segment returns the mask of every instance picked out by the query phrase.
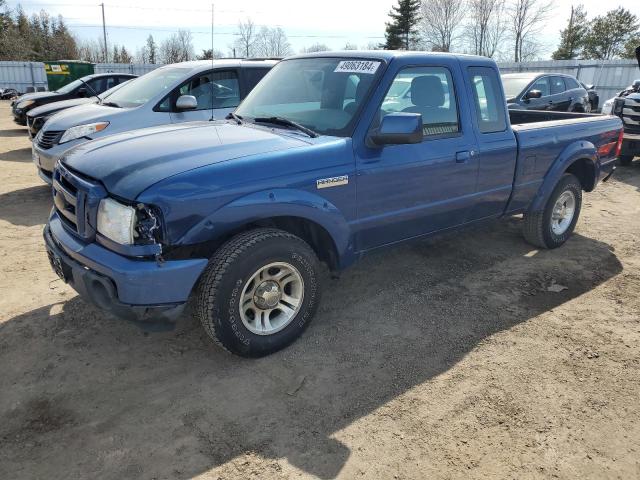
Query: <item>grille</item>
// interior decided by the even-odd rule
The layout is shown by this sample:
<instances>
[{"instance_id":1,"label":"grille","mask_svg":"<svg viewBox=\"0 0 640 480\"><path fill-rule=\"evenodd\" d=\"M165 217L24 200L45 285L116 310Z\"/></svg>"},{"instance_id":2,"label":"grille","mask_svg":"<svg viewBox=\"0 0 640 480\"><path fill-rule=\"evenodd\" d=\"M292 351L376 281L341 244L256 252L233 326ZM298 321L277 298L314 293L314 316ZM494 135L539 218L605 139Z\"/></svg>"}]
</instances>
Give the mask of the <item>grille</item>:
<instances>
[{"instance_id":1,"label":"grille","mask_svg":"<svg viewBox=\"0 0 640 480\"><path fill-rule=\"evenodd\" d=\"M50 130L52 131L42 131L37 140L38 146L43 149L49 149L53 147L57 143L61 137L64 131L56 131Z\"/></svg>"},{"instance_id":2,"label":"grille","mask_svg":"<svg viewBox=\"0 0 640 480\"><path fill-rule=\"evenodd\" d=\"M98 184L73 172L69 168L58 162L52 176L53 203L65 228L83 239L92 240L95 234L95 229L98 205L100 200L106 196L106 191Z\"/></svg>"}]
</instances>

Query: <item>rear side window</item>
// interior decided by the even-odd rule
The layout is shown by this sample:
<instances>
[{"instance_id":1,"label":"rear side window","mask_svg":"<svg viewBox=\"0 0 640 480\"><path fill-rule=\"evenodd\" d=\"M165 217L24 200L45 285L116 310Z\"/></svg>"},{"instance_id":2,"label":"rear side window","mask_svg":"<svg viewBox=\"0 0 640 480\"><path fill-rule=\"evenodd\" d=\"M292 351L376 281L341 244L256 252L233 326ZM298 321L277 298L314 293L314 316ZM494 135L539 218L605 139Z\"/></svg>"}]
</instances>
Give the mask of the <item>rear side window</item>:
<instances>
[{"instance_id":1,"label":"rear side window","mask_svg":"<svg viewBox=\"0 0 640 480\"><path fill-rule=\"evenodd\" d=\"M567 89L573 89L582 88L575 79L568 77L564 77L564 79Z\"/></svg>"},{"instance_id":2,"label":"rear side window","mask_svg":"<svg viewBox=\"0 0 640 480\"><path fill-rule=\"evenodd\" d=\"M268 73L269 69L265 68L246 68L244 71L246 82L246 93L250 92L264 76Z\"/></svg>"},{"instance_id":3,"label":"rear side window","mask_svg":"<svg viewBox=\"0 0 640 480\"><path fill-rule=\"evenodd\" d=\"M557 77L553 76L555 77L551 77L551 93L552 95L559 94L565 91L566 89L564 81L565 80L561 77Z\"/></svg>"},{"instance_id":4,"label":"rear side window","mask_svg":"<svg viewBox=\"0 0 640 480\"><path fill-rule=\"evenodd\" d=\"M486 133L501 132L506 130L505 109L505 102L500 90L497 75L493 69L485 67L472 67L468 69L474 96L477 124L481 133Z\"/></svg>"}]
</instances>

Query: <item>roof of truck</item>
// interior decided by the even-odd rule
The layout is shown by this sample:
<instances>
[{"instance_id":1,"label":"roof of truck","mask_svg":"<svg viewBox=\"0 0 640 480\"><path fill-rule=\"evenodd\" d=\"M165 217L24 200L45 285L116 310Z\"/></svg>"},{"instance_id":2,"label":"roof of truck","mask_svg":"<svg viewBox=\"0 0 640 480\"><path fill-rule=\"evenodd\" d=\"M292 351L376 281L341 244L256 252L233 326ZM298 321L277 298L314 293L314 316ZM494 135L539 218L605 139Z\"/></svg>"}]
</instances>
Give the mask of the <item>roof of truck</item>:
<instances>
[{"instance_id":1,"label":"roof of truck","mask_svg":"<svg viewBox=\"0 0 640 480\"><path fill-rule=\"evenodd\" d=\"M464 54L445 52L411 51L397 50L350 50L348 51L328 51L302 54L289 57L286 59L298 58L321 57L356 58L378 59L386 61L389 61L395 58L405 58L434 57L439 57L456 58L467 61L494 62L486 57Z\"/></svg>"}]
</instances>

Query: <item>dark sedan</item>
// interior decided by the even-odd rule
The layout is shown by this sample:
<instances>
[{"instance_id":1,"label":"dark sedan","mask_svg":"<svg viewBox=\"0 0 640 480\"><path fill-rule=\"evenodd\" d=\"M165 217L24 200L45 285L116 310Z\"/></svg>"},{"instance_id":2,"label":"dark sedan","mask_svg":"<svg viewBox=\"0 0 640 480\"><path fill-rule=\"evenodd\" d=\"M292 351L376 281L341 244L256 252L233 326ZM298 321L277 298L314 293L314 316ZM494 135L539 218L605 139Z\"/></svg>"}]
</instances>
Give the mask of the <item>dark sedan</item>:
<instances>
[{"instance_id":1,"label":"dark sedan","mask_svg":"<svg viewBox=\"0 0 640 480\"><path fill-rule=\"evenodd\" d=\"M27 124L29 136L31 138L35 137L44 124L50 117L63 110L80 105L91 103L95 104L100 103L111 94L129 82L129 80L124 81L97 96L90 97L76 98L47 104L31 109L27 114Z\"/></svg>"},{"instance_id":2,"label":"dark sedan","mask_svg":"<svg viewBox=\"0 0 640 480\"><path fill-rule=\"evenodd\" d=\"M50 92L40 92L24 94L16 99L12 104L12 110L14 121L20 125L27 125L27 112L42 105L55 102L77 98L84 98L97 95L123 82L136 77L135 75L120 73L89 74L62 87L58 90Z\"/></svg>"},{"instance_id":3,"label":"dark sedan","mask_svg":"<svg viewBox=\"0 0 640 480\"><path fill-rule=\"evenodd\" d=\"M590 111L589 98L587 92L576 79L568 75L557 74L522 72L524 73L503 74L501 76L509 109L546 110L576 112L585 112Z\"/></svg>"}]
</instances>

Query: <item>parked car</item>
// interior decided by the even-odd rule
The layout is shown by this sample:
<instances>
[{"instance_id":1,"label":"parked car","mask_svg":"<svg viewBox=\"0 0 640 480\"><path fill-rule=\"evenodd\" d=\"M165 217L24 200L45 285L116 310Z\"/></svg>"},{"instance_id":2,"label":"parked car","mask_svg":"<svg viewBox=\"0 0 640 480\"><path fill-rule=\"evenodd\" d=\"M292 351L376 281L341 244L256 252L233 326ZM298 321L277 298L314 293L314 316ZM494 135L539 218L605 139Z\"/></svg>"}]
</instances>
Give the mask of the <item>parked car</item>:
<instances>
[{"instance_id":1,"label":"parked car","mask_svg":"<svg viewBox=\"0 0 640 480\"><path fill-rule=\"evenodd\" d=\"M612 174L623 128L620 119L611 116L516 110L507 112L497 66L492 59L465 55L372 51L368 52L328 52L291 57L278 64L225 121L199 122L131 131L88 142L69 152L56 166L53 183L54 208L43 233L53 269L87 300L118 315L132 319L175 318L192 296L195 312L209 335L232 353L253 357L269 354L293 342L309 324L320 302L320 261L336 272L345 268L364 255L394 244L508 215L524 214L524 238L537 247L554 248L563 245L573 232L580 213L583 191L590 191ZM411 106L383 108L396 81L411 78ZM443 78L450 96L447 103Z\"/></svg>"},{"instance_id":2,"label":"parked car","mask_svg":"<svg viewBox=\"0 0 640 480\"><path fill-rule=\"evenodd\" d=\"M586 90L580 85L576 79L568 75L529 72L525 73L502 74L501 76L509 109L544 110L578 112L590 112L589 98Z\"/></svg>"},{"instance_id":3,"label":"parked car","mask_svg":"<svg viewBox=\"0 0 640 480\"><path fill-rule=\"evenodd\" d=\"M26 126L26 116L29 111L39 106L46 104L74 98L83 98L97 95L107 90L120 83L136 77L135 75L120 73L104 73L88 75L76 80L55 91L29 93L19 96L12 104L12 112L15 122L20 125Z\"/></svg>"},{"instance_id":4,"label":"parked car","mask_svg":"<svg viewBox=\"0 0 640 480\"><path fill-rule=\"evenodd\" d=\"M618 95L612 102L612 114L619 116L622 120L624 125L624 136L619 158L620 164L626 166L630 165L634 158L640 155L640 79L634 81L631 85L621 92ZM640 68L640 45L635 50L636 58Z\"/></svg>"},{"instance_id":5,"label":"parked car","mask_svg":"<svg viewBox=\"0 0 640 480\"><path fill-rule=\"evenodd\" d=\"M583 83L579 81L579 84L587 91L588 99L588 104L586 107L586 112L594 112L598 110L599 104L599 95L596 90L594 85L588 85Z\"/></svg>"},{"instance_id":6,"label":"parked car","mask_svg":"<svg viewBox=\"0 0 640 480\"><path fill-rule=\"evenodd\" d=\"M11 88L3 88L5 89L0 89L0 100L11 100L19 96L19 92L15 89Z\"/></svg>"},{"instance_id":7,"label":"parked car","mask_svg":"<svg viewBox=\"0 0 640 480\"><path fill-rule=\"evenodd\" d=\"M33 139L37 134L47 120L60 111L77 106L85 104L97 104L103 102L105 98L132 80L131 79L117 85L96 96L88 97L83 97L60 101L47 104L34 108L27 113L27 124L29 137Z\"/></svg>"},{"instance_id":8,"label":"parked car","mask_svg":"<svg viewBox=\"0 0 640 480\"><path fill-rule=\"evenodd\" d=\"M92 139L130 130L164 124L223 118L237 107L241 100L277 62L276 60L255 60L223 59L225 60L187 62L163 66L148 73L109 96L109 100L99 104L82 105L61 112L47 122L33 142L33 158L42 179L49 183L55 162L73 148Z\"/></svg>"}]
</instances>

